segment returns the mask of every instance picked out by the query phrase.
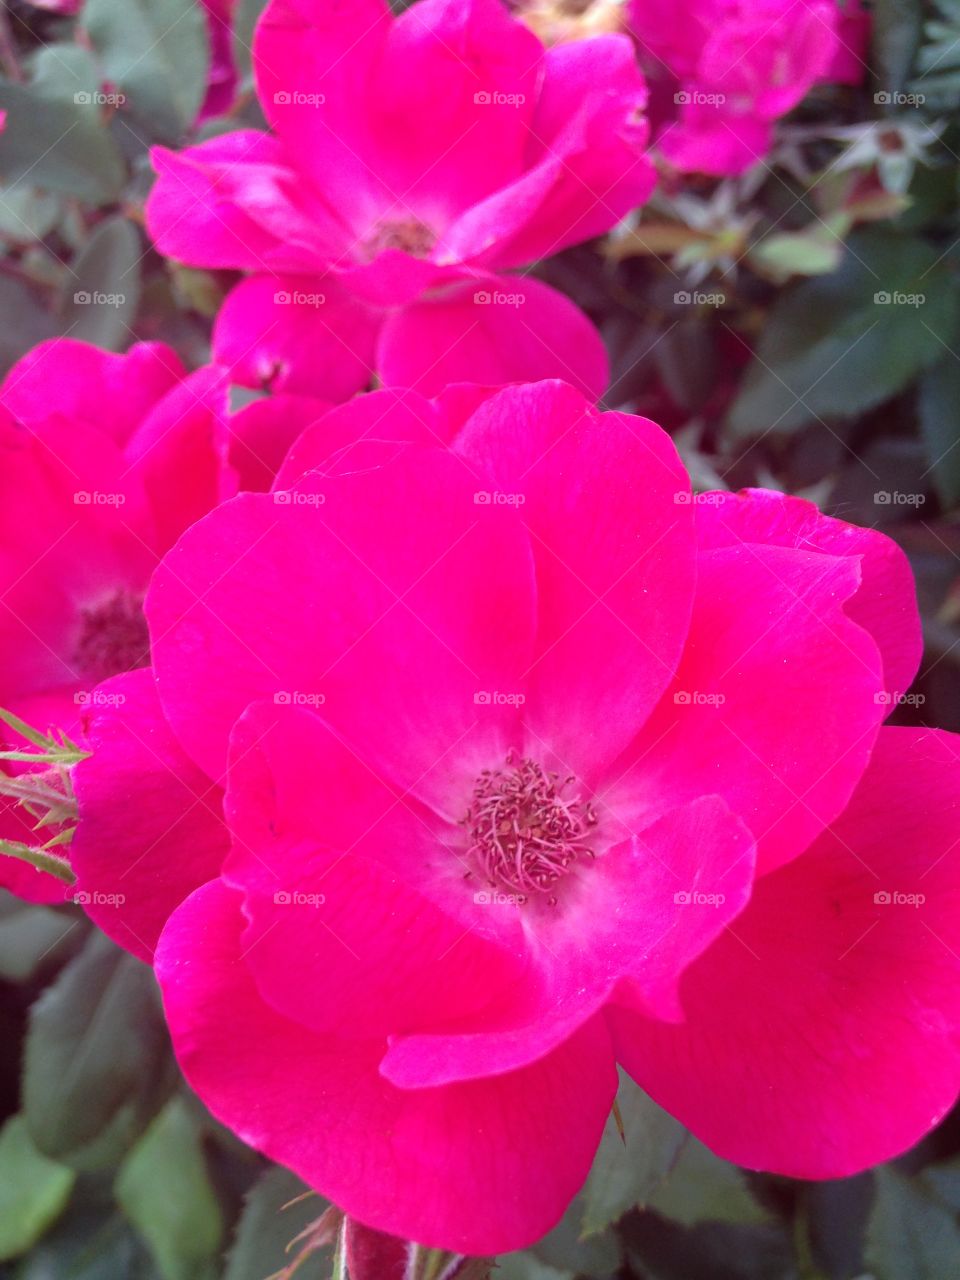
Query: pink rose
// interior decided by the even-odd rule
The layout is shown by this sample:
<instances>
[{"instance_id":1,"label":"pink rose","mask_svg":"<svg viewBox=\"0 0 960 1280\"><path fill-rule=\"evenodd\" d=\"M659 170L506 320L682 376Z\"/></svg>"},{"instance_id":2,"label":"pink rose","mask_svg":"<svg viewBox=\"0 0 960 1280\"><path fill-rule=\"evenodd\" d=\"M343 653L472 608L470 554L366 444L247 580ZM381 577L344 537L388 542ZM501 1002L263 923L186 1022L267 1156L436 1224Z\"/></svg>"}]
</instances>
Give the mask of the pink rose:
<instances>
[{"instance_id":1,"label":"pink rose","mask_svg":"<svg viewBox=\"0 0 960 1280\"><path fill-rule=\"evenodd\" d=\"M607 230L651 193L655 173L647 157L646 90L628 37L612 34L548 50L496 0L421 0L395 19L384 1L272 0L258 26L253 50L260 101L274 132L235 132L178 153L159 148L153 154L159 178L147 205L148 226L161 252L190 264L250 272L227 301L215 331L215 355L247 383L341 399L366 385L374 369L387 385L413 385L432 395L454 380L492 384L559 374L599 396L607 381L606 357L595 329L570 301L538 281L502 275Z\"/></svg>"},{"instance_id":2,"label":"pink rose","mask_svg":"<svg viewBox=\"0 0 960 1280\"><path fill-rule=\"evenodd\" d=\"M73 857L81 891L126 884L126 903L90 912L123 945L155 960L175 1047L188 1080L220 1119L362 1222L401 1237L480 1256L525 1246L553 1226L585 1178L614 1095L617 1061L718 1153L749 1166L801 1177L841 1177L906 1149L952 1105L960 1063L960 959L950 946L960 912L956 833L960 738L882 724L916 670L922 641L906 558L886 536L823 517L810 503L762 491L694 497L670 438L647 419L597 412L570 386L547 383L429 402L410 392L379 392L331 411L296 442L271 494L240 495L192 527L159 566L146 602L154 665L103 685L126 702L92 708L92 756L75 771L81 816Z\"/></svg>"}]
</instances>

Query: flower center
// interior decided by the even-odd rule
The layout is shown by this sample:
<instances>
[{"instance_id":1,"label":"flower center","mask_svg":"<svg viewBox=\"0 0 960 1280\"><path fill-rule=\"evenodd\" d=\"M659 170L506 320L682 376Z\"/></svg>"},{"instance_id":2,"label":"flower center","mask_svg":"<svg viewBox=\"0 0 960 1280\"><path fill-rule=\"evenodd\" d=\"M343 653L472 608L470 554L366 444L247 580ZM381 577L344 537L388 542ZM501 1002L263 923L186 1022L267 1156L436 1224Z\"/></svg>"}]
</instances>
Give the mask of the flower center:
<instances>
[{"instance_id":1,"label":"flower center","mask_svg":"<svg viewBox=\"0 0 960 1280\"><path fill-rule=\"evenodd\" d=\"M415 218L386 218L372 228L363 245L364 254L368 260L373 260L382 252L392 249L399 250L417 258L424 258L428 257L436 241L435 233L426 225Z\"/></svg>"},{"instance_id":2,"label":"flower center","mask_svg":"<svg viewBox=\"0 0 960 1280\"><path fill-rule=\"evenodd\" d=\"M112 676L148 665L150 660L149 635L141 598L119 589L114 595L96 605L81 609L79 638L71 662L81 676L97 683Z\"/></svg>"},{"instance_id":3,"label":"flower center","mask_svg":"<svg viewBox=\"0 0 960 1280\"><path fill-rule=\"evenodd\" d=\"M495 887L518 895L524 901L532 894L547 894L578 857L595 858L595 852L589 847L590 833L598 822L592 805L570 790L577 779L545 771L539 764L527 758L518 761L512 753L506 757L506 769L483 770L475 784L471 803L461 824L469 830L470 844L467 857L474 869Z\"/></svg>"}]
</instances>

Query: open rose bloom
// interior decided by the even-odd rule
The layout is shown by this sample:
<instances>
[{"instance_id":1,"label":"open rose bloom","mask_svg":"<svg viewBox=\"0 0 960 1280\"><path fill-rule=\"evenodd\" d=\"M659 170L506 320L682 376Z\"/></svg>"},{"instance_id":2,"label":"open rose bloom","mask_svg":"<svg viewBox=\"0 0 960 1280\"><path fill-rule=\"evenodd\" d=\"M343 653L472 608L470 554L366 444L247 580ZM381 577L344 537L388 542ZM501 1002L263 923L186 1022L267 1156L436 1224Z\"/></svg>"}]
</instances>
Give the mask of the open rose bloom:
<instances>
[{"instance_id":1,"label":"open rose bloom","mask_svg":"<svg viewBox=\"0 0 960 1280\"><path fill-rule=\"evenodd\" d=\"M953 1104L960 1065L959 850L960 742L948 733L882 726L919 663L920 635L910 575L901 552L884 536L823 517L808 503L759 490L694 500L670 438L644 418L595 412L573 388L552 382L504 389L465 417L413 395L377 394L322 418L291 451L272 494L240 494L189 528L156 571L146 602L154 666L109 680L88 721L92 755L75 773L82 817L73 854L79 889L126 900L90 912L124 946L155 961L175 1046L187 1078L220 1120L362 1221L404 1237L481 1256L528 1245L554 1225L584 1180L615 1095L617 1062L720 1155L752 1167L809 1178L844 1176L906 1149Z\"/></svg>"},{"instance_id":2,"label":"open rose bloom","mask_svg":"<svg viewBox=\"0 0 960 1280\"><path fill-rule=\"evenodd\" d=\"M539 281L504 274L608 230L650 194L655 174L647 154L646 89L628 36L611 34L549 50L497 0L421 0L395 18L384 0L270 0L257 28L253 49L258 95L272 132L238 131L177 153L160 148L153 153L158 180L147 206L148 227L161 253L191 265L249 272L228 298L214 328L214 354L240 381L340 400L365 386L375 370L384 383L436 394L451 380L493 384L558 375L599 396L607 385L607 358L594 327L569 299Z\"/></svg>"},{"instance_id":3,"label":"open rose bloom","mask_svg":"<svg viewBox=\"0 0 960 1280\"><path fill-rule=\"evenodd\" d=\"M764 158L773 145L773 122L791 111L820 79L855 84L864 77L867 19L856 0L841 4L834 0L691 0L683 6L683 20L678 22L676 5L669 0L630 0L629 15L642 60L656 80L668 79L675 104L664 120L658 143L665 158L678 170L716 175L737 174Z\"/></svg>"}]
</instances>

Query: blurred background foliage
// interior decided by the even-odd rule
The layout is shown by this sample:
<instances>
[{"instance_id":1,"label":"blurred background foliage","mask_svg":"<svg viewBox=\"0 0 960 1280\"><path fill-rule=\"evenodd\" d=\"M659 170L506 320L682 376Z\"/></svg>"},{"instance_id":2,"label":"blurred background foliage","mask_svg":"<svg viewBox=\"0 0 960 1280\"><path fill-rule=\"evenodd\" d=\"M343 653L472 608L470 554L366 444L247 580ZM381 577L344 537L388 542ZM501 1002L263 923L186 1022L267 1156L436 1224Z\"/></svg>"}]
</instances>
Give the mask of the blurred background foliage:
<instances>
[{"instance_id":1,"label":"blurred background foliage","mask_svg":"<svg viewBox=\"0 0 960 1280\"><path fill-rule=\"evenodd\" d=\"M860 88L820 86L779 130L775 152L745 177L721 180L665 177L651 204L604 239L566 252L536 270L575 299L601 327L614 360L609 404L647 414L671 430L700 488L766 485L809 497L830 514L885 529L910 555L919 583L928 652L911 701L896 717L960 731L960 165L960 0L873 0L872 78ZM33 907L3 896L0 916L0 1277L13 1280L263 1280L297 1256L284 1250L325 1208L291 1174L269 1165L213 1121L178 1078L150 971L97 935L73 907ZM202 15L194 0L87 0L79 18L65 18L18 0L0 7L0 106L8 115L0 141L0 374L40 339L63 333L121 351L138 338L167 340L194 366L208 359L210 322L232 280L231 274L191 271L159 258L143 236L142 205L151 180L147 149L263 122L251 87L249 44L263 0L238 0L234 47L242 85L230 114L193 126L206 89L210 58ZM855 1280L947 1280L960 1275L960 1113L894 1164L856 1178L817 1185L751 1174L718 1160L625 1080L620 1100L623 1140L612 1119L588 1185L559 1229L533 1250L499 1260L501 1280ZM296 1270L302 1280L330 1276L330 1258L321 1250ZM85 304L95 294L114 296L109 307Z\"/></svg>"}]
</instances>

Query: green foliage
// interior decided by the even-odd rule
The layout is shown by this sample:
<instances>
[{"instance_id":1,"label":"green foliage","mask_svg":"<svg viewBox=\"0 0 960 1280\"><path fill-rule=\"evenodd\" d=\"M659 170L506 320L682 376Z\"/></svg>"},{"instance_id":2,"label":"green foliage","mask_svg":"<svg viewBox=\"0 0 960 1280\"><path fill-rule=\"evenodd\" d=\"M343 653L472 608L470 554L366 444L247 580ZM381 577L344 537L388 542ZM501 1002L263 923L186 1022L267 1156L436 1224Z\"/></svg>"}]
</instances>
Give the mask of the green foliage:
<instances>
[{"instance_id":1,"label":"green foliage","mask_svg":"<svg viewBox=\"0 0 960 1280\"><path fill-rule=\"evenodd\" d=\"M950 264L922 240L873 230L852 235L843 263L836 272L798 284L775 303L766 320L754 359L728 417L731 430L740 435L791 431L812 421L846 419L861 414L896 395L926 369L941 360L960 336L960 294Z\"/></svg>"},{"instance_id":2,"label":"green foliage","mask_svg":"<svg viewBox=\"0 0 960 1280\"><path fill-rule=\"evenodd\" d=\"M78 957L70 962L32 1008L24 1050L23 1107L30 1132L40 1151L82 1170L104 1168L123 1155L138 1138L172 1086L172 1070L162 1013L151 970L94 933Z\"/></svg>"},{"instance_id":3,"label":"green foliage","mask_svg":"<svg viewBox=\"0 0 960 1280\"><path fill-rule=\"evenodd\" d=\"M289 1171L274 1167L266 1172L248 1192L230 1251L223 1280L263 1280L289 1263L293 1254L287 1247L319 1217L326 1205ZM297 1272L298 1280L328 1280L329 1256L317 1253L306 1261Z\"/></svg>"},{"instance_id":4,"label":"green foliage","mask_svg":"<svg viewBox=\"0 0 960 1280\"><path fill-rule=\"evenodd\" d=\"M63 1210L70 1195L75 1176L72 1170L49 1159L37 1150L22 1116L15 1116L7 1121L0 1131L0 1260L11 1258L25 1252L35 1243Z\"/></svg>"},{"instance_id":5,"label":"green foliage","mask_svg":"<svg viewBox=\"0 0 960 1280\"><path fill-rule=\"evenodd\" d=\"M210 1180L197 1122L182 1098L174 1097L156 1118L123 1163L116 1182L116 1195L119 1203L149 1247L164 1280L213 1280L218 1273L216 1263L223 1235L223 1223L219 1204Z\"/></svg>"}]
</instances>

